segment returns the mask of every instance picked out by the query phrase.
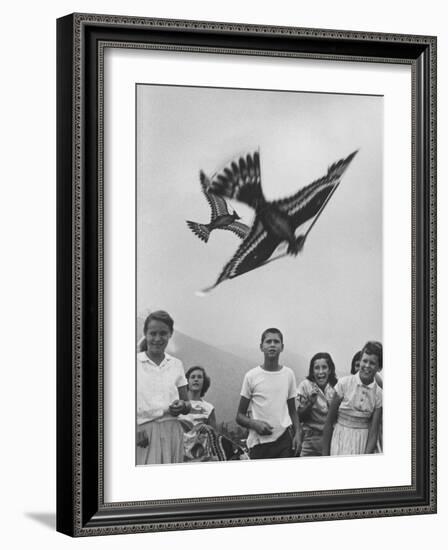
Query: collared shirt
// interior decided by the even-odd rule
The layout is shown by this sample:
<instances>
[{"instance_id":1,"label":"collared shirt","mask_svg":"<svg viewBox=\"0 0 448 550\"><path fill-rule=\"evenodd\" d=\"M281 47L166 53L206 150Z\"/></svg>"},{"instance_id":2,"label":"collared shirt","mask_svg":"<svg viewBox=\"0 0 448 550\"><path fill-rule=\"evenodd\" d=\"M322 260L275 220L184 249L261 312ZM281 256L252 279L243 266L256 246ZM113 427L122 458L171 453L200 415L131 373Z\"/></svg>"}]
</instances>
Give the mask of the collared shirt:
<instances>
[{"instance_id":1,"label":"collared shirt","mask_svg":"<svg viewBox=\"0 0 448 550\"><path fill-rule=\"evenodd\" d=\"M287 400L296 396L296 386L295 375L291 369L284 366L278 371L268 371L259 366L247 372L244 378L241 391L241 395L250 401L250 414L251 418L268 422L273 428L272 435L260 435L254 430L249 430L247 444L249 448L258 445L277 440L287 428L292 424L287 404Z\"/></svg>"},{"instance_id":2,"label":"collared shirt","mask_svg":"<svg viewBox=\"0 0 448 550\"><path fill-rule=\"evenodd\" d=\"M342 400L339 408L339 412L348 413L352 416L368 418L373 414L374 410L382 407L382 390L375 381L368 385L363 384L358 373L344 377L339 380L335 387L335 391Z\"/></svg>"},{"instance_id":3,"label":"collared shirt","mask_svg":"<svg viewBox=\"0 0 448 550\"><path fill-rule=\"evenodd\" d=\"M298 398L298 403L300 407L305 406L310 402L310 396L314 393L316 393L317 397L308 414L306 420L303 421L303 426L310 428L322 433L328 412L329 406L333 398L335 391L331 385L327 383L323 391L317 383L308 379L304 379L299 385L297 390Z\"/></svg>"},{"instance_id":4,"label":"collared shirt","mask_svg":"<svg viewBox=\"0 0 448 550\"><path fill-rule=\"evenodd\" d=\"M162 362L158 365L151 360L144 351L137 354L137 423L139 424L169 416L168 413L169 406L174 400L179 399L178 388L187 385L182 362L178 359L167 354Z\"/></svg>"}]
</instances>

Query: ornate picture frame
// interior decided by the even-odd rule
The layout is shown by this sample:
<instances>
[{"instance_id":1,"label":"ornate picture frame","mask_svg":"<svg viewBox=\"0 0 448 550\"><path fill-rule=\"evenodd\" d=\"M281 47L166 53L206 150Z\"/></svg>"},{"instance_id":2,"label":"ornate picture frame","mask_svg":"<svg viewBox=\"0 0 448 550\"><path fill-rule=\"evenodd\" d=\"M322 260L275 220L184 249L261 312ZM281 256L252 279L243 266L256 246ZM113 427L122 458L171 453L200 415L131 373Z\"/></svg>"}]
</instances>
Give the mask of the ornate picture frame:
<instances>
[{"instance_id":1,"label":"ornate picture frame","mask_svg":"<svg viewBox=\"0 0 448 550\"><path fill-rule=\"evenodd\" d=\"M436 513L436 37L315 29L85 14L73 14L57 20L57 208L58 252L57 449L57 530L71 536L83 536L280 523ZM393 65L410 67L412 108L409 114L412 129L410 194L411 242L410 304L411 350L409 361L411 384L411 483L407 485L250 494L154 499L149 489L146 500L105 501L104 448L104 406L105 400L104 325L105 321L104 262L105 220L110 214L105 206L104 153L105 128L104 123L105 66L104 55L107 47L130 51L150 49L169 52L210 53L217 55L263 56L273 61L280 58Z\"/></svg>"}]
</instances>

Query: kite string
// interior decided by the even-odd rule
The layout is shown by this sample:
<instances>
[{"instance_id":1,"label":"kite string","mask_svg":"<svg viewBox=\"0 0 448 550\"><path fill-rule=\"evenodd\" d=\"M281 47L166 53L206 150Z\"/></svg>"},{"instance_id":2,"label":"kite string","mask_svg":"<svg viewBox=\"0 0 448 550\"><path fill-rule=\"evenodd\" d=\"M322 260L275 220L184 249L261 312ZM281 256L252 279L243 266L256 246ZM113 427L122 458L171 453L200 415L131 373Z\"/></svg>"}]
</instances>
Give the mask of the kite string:
<instances>
[{"instance_id":1,"label":"kite string","mask_svg":"<svg viewBox=\"0 0 448 550\"><path fill-rule=\"evenodd\" d=\"M314 217L312 222L303 236L303 238L306 238L312 228L321 214L325 207L336 190L339 186L341 182L341 179L334 187L329 194L322 205L315 217Z\"/></svg>"}]
</instances>

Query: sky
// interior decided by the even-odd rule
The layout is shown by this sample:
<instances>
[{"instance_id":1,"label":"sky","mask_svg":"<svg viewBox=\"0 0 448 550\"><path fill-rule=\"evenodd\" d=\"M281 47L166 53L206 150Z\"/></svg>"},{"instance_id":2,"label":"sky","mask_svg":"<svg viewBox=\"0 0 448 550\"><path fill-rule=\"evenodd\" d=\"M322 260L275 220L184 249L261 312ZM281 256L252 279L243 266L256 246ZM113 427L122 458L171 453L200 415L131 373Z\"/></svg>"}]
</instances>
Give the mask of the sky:
<instances>
[{"instance_id":1,"label":"sky","mask_svg":"<svg viewBox=\"0 0 448 550\"><path fill-rule=\"evenodd\" d=\"M274 326L283 330L286 348L308 359L317 351L331 352L338 373L347 374L353 354L369 339L382 340L382 246L383 98L377 96L153 85L137 85L136 135L137 139L137 224L136 309L139 317L154 309L165 309L173 316L176 328L188 335L231 352L243 348L258 349L260 334L265 328ZM354 151L360 150L344 175L341 183L310 233L302 251L297 257L287 257L223 283L203 297L196 292L212 285L240 244L240 238L227 231L213 231L206 245L187 228L186 219L208 224L211 211L200 187L199 174L201 168L209 177L233 160L256 150L260 151L262 186L267 200L283 199L325 174L329 165ZM254 213L248 206L233 202L233 206L246 224L251 225Z\"/></svg>"}]
</instances>

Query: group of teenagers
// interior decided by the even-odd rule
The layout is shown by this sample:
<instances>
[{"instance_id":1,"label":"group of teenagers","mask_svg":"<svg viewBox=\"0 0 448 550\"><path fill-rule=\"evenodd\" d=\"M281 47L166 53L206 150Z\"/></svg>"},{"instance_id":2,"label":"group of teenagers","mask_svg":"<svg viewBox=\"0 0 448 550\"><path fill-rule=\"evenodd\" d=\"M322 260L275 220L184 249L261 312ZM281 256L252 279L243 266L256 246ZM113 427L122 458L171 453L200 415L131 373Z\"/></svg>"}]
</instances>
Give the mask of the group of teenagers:
<instances>
[{"instance_id":1,"label":"group of teenagers","mask_svg":"<svg viewBox=\"0 0 448 550\"><path fill-rule=\"evenodd\" d=\"M297 387L294 372L280 363L280 356L284 348L283 335L278 328L268 328L261 334L260 349L264 357L263 363L245 373L235 422L248 430L246 450L217 432L214 406L203 398L210 386L210 379L202 366L193 366L185 372L181 361L165 352L174 329L174 321L166 311L155 311L146 318L137 355L137 413L136 464L141 465L241 458L257 459L335 455L352 455L382 452L382 343L370 340L353 356L350 375L337 379L335 366L330 354L325 352L315 353L310 362L308 375Z\"/></svg>"}]
</instances>

